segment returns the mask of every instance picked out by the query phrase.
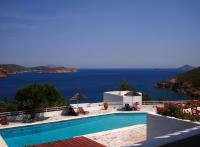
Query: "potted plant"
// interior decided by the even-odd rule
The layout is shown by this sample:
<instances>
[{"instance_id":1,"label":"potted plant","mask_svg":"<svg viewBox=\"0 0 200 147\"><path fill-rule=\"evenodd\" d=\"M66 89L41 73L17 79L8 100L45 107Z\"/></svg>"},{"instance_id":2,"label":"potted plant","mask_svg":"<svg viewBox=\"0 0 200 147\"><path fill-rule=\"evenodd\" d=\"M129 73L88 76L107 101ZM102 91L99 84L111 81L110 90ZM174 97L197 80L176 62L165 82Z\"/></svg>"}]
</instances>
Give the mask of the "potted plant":
<instances>
[{"instance_id":1,"label":"potted plant","mask_svg":"<svg viewBox=\"0 0 200 147\"><path fill-rule=\"evenodd\" d=\"M108 108L108 103L106 102L104 102L104 109L107 110Z\"/></svg>"}]
</instances>

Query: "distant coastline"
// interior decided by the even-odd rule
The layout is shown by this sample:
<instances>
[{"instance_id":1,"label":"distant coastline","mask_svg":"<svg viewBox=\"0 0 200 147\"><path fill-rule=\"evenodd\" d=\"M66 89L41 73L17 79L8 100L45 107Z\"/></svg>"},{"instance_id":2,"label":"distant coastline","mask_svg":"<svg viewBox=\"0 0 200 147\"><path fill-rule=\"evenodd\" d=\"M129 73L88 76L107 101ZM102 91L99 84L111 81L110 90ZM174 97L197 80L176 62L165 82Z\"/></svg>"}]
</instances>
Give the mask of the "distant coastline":
<instances>
[{"instance_id":1,"label":"distant coastline","mask_svg":"<svg viewBox=\"0 0 200 147\"><path fill-rule=\"evenodd\" d=\"M68 73L77 72L77 69L69 67L58 66L54 67L43 66L31 67L27 67L15 64L0 64L0 78L8 77L10 73L11 74L16 74L28 72L32 72L45 73Z\"/></svg>"}]
</instances>

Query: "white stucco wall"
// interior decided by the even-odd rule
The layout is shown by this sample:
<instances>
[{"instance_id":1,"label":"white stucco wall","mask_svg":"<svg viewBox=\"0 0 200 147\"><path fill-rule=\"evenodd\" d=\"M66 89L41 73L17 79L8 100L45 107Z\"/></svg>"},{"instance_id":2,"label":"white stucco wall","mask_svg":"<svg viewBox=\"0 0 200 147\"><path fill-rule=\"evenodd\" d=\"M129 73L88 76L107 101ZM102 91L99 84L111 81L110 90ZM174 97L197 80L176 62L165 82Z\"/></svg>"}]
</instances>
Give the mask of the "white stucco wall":
<instances>
[{"instance_id":1,"label":"white stucco wall","mask_svg":"<svg viewBox=\"0 0 200 147\"><path fill-rule=\"evenodd\" d=\"M131 105L136 102L139 102L140 105L142 105L142 93L140 93L139 92L140 96L125 96L126 93L130 91L111 91L109 92L104 92L103 101L105 102L109 102L107 103L113 104L117 103L123 105L123 106L128 103L130 105Z\"/></svg>"},{"instance_id":2,"label":"white stucco wall","mask_svg":"<svg viewBox=\"0 0 200 147\"><path fill-rule=\"evenodd\" d=\"M163 145L180 140L196 135L200 134L200 123L196 122L192 122L187 120L182 120L170 117L163 116L155 114L147 114L147 140L145 141L139 142L129 146L135 147L133 146L142 147L157 147Z\"/></svg>"},{"instance_id":3,"label":"white stucco wall","mask_svg":"<svg viewBox=\"0 0 200 147\"><path fill-rule=\"evenodd\" d=\"M65 110L61 110L57 111L54 111L41 113L37 113L36 116L36 117L40 118L45 117L50 117L59 116L63 114L64 112L65 114ZM7 117L9 121L21 121L25 118L30 117L30 114L24 114L20 115L10 116Z\"/></svg>"},{"instance_id":4,"label":"white stucco wall","mask_svg":"<svg viewBox=\"0 0 200 147\"><path fill-rule=\"evenodd\" d=\"M109 104L113 104L118 103L119 104L123 104L123 95L117 95L120 93L115 92L111 93L107 92L104 92L103 99L103 101L109 103Z\"/></svg>"}]
</instances>

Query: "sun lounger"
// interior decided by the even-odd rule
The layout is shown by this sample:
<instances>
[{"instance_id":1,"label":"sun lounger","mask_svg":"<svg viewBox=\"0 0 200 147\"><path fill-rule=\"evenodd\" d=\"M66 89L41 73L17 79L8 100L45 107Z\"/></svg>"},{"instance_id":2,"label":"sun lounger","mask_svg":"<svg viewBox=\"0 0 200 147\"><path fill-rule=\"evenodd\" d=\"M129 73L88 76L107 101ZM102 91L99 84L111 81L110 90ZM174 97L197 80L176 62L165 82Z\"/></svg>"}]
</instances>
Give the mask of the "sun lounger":
<instances>
[{"instance_id":1,"label":"sun lounger","mask_svg":"<svg viewBox=\"0 0 200 147\"><path fill-rule=\"evenodd\" d=\"M79 111L80 114L84 114L84 115L89 113L89 111L86 111L82 108L84 107L78 107Z\"/></svg>"},{"instance_id":2,"label":"sun lounger","mask_svg":"<svg viewBox=\"0 0 200 147\"><path fill-rule=\"evenodd\" d=\"M77 116L79 114L77 113L76 113L74 109L72 109L74 108L70 106L68 109L67 115L73 116Z\"/></svg>"},{"instance_id":3,"label":"sun lounger","mask_svg":"<svg viewBox=\"0 0 200 147\"><path fill-rule=\"evenodd\" d=\"M132 109L129 104L125 104L124 110L127 111L131 111Z\"/></svg>"},{"instance_id":4,"label":"sun lounger","mask_svg":"<svg viewBox=\"0 0 200 147\"><path fill-rule=\"evenodd\" d=\"M133 110L135 111L139 111L141 109L139 108L137 103L134 103L132 107Z\"/></svg>"}]
</instances>

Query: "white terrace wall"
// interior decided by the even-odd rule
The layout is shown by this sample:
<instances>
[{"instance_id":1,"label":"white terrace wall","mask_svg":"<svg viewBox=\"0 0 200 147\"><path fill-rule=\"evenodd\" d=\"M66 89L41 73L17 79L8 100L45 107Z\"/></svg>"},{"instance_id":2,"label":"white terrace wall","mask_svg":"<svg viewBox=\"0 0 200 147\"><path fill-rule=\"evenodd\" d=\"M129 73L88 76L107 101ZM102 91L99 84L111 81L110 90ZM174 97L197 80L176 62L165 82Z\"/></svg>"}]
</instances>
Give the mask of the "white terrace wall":
<instances>
[{"instance_id":1,"label":"white terrace wall","mask_svg":"<svg viewBox=\"0 0 200 147\"><path fill-rule=\"evenodd\" d=\"M149 139L160 136L172 133L179 131L180 131L194 127L199 126L200 124L190 122L190 121L176 119L176 118L169 117L153 114L147 114L147 139Z\"/></svg>"},{"instance_id":2,"label":"white terrace wall","mask_svg":"<svg viewBox=\"0 0 200 147\"><path fill-rule=\"evenodd\" d=\"M123 102L123 95L119 95L119 93L115 92L110 93L112 92L104 92L103 100L104 102L108 102L110 104L121 104L122 106Z\"/></svg>"},{"instance_id":3,"label":"white terrace wall","mask_svg":"<svg viewBox=\"0 0 200 147\"><path fill-rule=\"evenodd\" d=\"M142 105L142 94L143 93L139 93L141 96L123 96L129 91L111 91L109 92L104 92L103 100L104 102L108 102L110 104L117 104L124 105L128 103L130 105L131 105L135 102L139 102L140 105Z\"/></svg>"},{"instance_id":4,"label":"white terrace wall","mask_svg":"<svg viewBox=\"0 0 200 147\"><path fill-rule=\"evenodd\" d=\"M37 113L36 116L37 118L50 117L59 116L65 113L67 111L63 110L58 110L60 111L54 111L41 113ZM30 117L30 114L21 114L23 115L8 116L8 120L11 121L21 121L25 118Z\"/></svg>"},{"instance_id":5,"label":"white terrace wall","mask_svg":"<svg viewBox=\"0 0 200 147\"><path fill-rule=\"evenodd\" d=\"M56 116L54 117L60 116L66 114L66 109L64 110L51 111L42 113L37 113L36 116L38 118L48 117L52 117ZM99 110L99 109L103 108L103 104L101 103L80 103L78 106L81 107L85 108L84 109L84 110L89 111ZM23 118L27 118L30 117L30 114L20 114L22 115L18 115L8 116L8 120L11 121L21 121L25 119ZM71 106L73 106L75 110L76 111L77 111L77 104L71 104Z\"/></svg>"}]
</instances>

